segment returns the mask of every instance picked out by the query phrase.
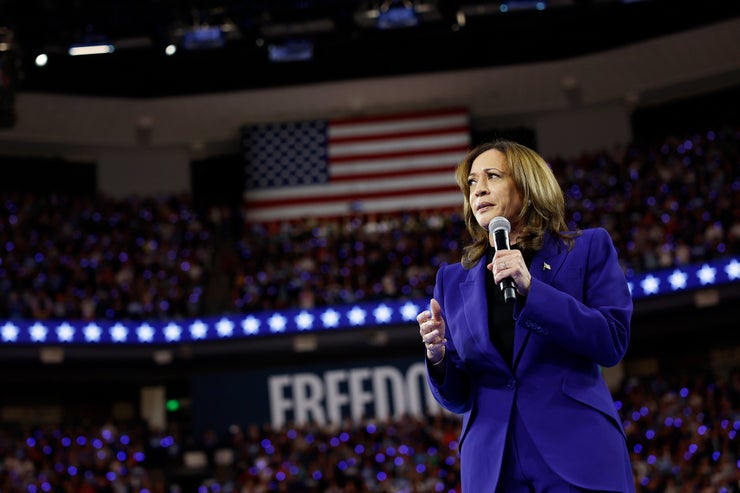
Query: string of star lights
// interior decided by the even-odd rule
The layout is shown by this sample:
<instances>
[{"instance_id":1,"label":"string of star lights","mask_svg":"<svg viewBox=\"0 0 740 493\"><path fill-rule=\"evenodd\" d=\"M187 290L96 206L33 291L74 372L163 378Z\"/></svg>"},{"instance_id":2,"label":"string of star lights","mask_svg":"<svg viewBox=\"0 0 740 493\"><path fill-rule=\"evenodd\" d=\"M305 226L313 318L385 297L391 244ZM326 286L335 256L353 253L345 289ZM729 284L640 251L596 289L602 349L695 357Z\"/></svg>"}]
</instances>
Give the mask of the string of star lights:
<instances>
[{"instance_id":1,"label":"string of star lights","mask_svg":"<svg viewBox=\"0 0 740 493\"><path fill-rule=\"evenodd\" d=\"M206 317L174 321L81 321L50 320L38 321L0 320L0 345L52 344L86 344L155 345L291 334L331 330L342 330L412 324L416 322L416 315L428 305L428 299L370 302L310 309L299 309ZM628 275L628 283L634 300L713 287L740 281L740 257L732 257L703 263L639 274Z\"/></svg>"}]
</instances>

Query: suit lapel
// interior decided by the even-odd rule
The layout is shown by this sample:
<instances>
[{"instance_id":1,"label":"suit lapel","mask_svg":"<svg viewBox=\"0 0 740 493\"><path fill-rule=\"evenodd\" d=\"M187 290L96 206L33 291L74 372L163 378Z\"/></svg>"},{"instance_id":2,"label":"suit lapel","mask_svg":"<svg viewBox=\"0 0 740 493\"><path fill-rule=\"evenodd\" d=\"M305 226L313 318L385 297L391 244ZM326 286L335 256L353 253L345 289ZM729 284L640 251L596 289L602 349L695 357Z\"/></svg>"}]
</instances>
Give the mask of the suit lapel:
<instances>
[{"instance_id":1,"label":"suit lapel","mask_svg":"<svg viewBox=\"0 0 740 493\"><path fill-rule=\"evenodd\" d=\"M543 248L534 255L530 267L530 273L532 277L541 281L550 285L562 266L567 256L567 250L563 244L557 239L546 233ZM513 370L515 371L524 350L531 335L531 331L526 329L518 329L518 319L515 326ZM519 310L515 309L516 314Z\"/></svg>"},{"instance_id":2,"label":"suit lapel","mask_svg":"<svg viewBox=\"0 0 740 493\"><path fill-rule=\"evenodd\" d=\"M465 312L467 327L470 336L475 342L481 354L490 355L492 346L489 333L489 327L485 281L485 275L492 275L486 268L486 260L484 256L477 264L468 271L466 281L460 284L460 293L465 305L472 307ZM503 364L503 359L497 351L493 351L495 353Z\"/></svg>"},{"instance_id":3,"label":"suit lapel","mask_svg":"<svg viewBox=\"0 0 740 493\"><path fill-rule=\"evenodd\" d=\"M533 277L546 283L550 284L560 270L567 255L567 249L557 239L553 239L550 235L546 235L543 248L534 255L530 268L530 272Z\"/></svg>"}]
</instances>

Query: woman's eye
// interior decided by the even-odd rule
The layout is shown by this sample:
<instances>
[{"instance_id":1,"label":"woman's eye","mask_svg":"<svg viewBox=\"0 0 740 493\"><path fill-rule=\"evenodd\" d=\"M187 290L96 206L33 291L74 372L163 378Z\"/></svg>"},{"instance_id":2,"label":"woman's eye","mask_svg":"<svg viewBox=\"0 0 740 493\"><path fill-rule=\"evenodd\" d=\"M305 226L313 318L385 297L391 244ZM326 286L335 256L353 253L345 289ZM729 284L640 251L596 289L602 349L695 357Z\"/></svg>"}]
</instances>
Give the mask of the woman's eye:
<instances>
[{"instance_id":1,"label":"woman's eye","mask_svg":"<svg viewBox=\"0 0 740 493\"><path fill-rule=\"evenodd\" d=\"M468 179L467 183L469 187L470 186L471 186L475 184L476 182L476 180L472 179Z\"/></svg>"}]
</instances>

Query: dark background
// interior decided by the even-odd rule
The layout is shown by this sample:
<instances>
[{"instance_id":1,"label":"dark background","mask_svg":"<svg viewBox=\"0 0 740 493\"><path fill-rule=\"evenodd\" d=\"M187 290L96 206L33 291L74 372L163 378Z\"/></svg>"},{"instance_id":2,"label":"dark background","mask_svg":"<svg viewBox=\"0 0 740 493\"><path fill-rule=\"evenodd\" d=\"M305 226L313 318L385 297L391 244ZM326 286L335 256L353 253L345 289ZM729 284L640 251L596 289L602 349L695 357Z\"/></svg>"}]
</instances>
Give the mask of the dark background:
<instances>
[{"instance_id":1,"label":"dark background","mask_svg":"<svg viewBox=\"0 0 740 493\"><path fill-rule=\"evenodd\" d=\"M13 78L20 90L145 98L213 92L427 72L436 72L561 59L606 50L739 16L740 2L721 0L649 0L625 2L614 0L549 0L545 10L537 11L534 1L493 2L485 0L414 0L421 21L412 29L379 29L366 17L369 10L402 5L399 0L0 0L0 25L11 29L17 72ZM164 55L165 45L180 42L182 30L200 26L219 26L228 24L235 32L220 49L180 50L171 58ZM268 45L298 39L310 40L315 47L312 61L275 64L268 59ZM65 54L69 45L102 38L119 45L111 56L70 57ZM49 64L38 69L33 61L40 52L49 54ZM508 4L509 12L501 13L498 5ZM465 13L465 24L461 27L458 14Z\"/></svg>"}]
</instances>

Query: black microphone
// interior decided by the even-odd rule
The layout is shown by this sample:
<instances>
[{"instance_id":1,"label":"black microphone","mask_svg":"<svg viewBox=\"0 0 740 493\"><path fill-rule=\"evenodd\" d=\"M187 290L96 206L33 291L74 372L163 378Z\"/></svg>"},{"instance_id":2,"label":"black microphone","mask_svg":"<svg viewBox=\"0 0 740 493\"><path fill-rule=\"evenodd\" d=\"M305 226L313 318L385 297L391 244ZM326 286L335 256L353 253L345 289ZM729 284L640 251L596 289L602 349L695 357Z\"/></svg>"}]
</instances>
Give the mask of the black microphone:
<instances>
[{"instance_id":1,"label":"black microphone","mask_svg":"<svg viewBox=\"0 0 740 493\"><path fill-rule=\"evenodd\" d=\"M504 249L510 250L509 237L509 233L511 229L510 221L502 216L497 216L490 222L488 227L490 235L493 239L494 246L496 251ZM503 292L505 302L511 302L516 300L516 294L513 279L508 277L499 282L500 288Z\"/></svg>"}]
</instances>

